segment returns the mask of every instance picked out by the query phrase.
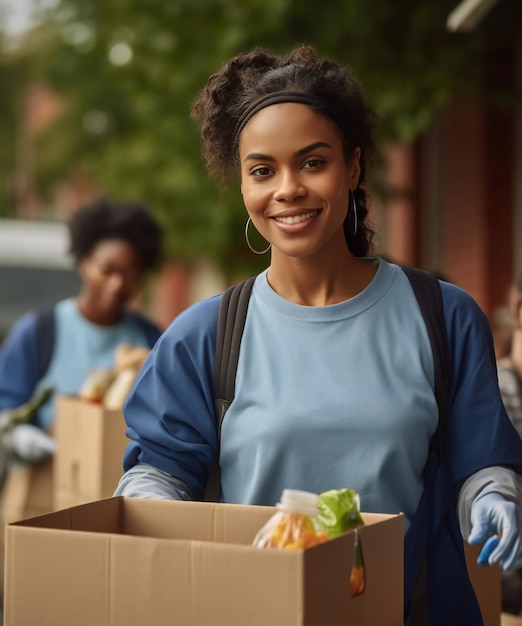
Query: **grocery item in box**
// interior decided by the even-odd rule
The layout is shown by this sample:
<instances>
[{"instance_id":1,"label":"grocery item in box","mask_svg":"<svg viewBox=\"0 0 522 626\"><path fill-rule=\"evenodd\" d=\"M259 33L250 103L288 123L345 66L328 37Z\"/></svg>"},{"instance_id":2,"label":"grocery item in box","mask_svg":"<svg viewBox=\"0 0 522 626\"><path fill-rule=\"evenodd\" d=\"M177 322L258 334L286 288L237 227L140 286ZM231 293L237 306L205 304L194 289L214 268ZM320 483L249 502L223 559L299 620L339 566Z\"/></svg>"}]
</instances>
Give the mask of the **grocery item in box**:
<instances>
[{"instance_id":1,"label":"grocery item in box","mask_svg":"<svg viewBox=\"0 0 522 626\"><path fill-rule=\"evenodd\" d=\"M253 546L262 548L285 549L305 549L323 543L329 539L328 534L322 529L317 521L317 494L305 491L286 489L282 493L281 500L276 506L276 512L259 531L254 539Z\"/></svg>"}]
</instances>

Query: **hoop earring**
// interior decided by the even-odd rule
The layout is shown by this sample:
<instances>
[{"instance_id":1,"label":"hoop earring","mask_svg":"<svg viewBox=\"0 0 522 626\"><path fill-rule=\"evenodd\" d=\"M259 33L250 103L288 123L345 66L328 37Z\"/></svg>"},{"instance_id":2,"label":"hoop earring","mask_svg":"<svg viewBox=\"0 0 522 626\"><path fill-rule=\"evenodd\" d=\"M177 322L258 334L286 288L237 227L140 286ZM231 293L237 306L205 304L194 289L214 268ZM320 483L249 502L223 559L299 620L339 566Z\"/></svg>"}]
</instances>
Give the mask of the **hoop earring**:
<instances>
[{"instance_id":1,"label":"hoop earring","mask_svg":"<svg viewBox=\"0 0 522 626\"><path fill-rule=\"evenodd\" d=\"M354 191L351 191L352 197L353 215L354 223L354 227L353 236L355 236L357 232L358 225L357 214L357 207L355 199L355 195Z\"/></svg>"},{"instance_id":2,"label":"hoop earring","mask_svg":"<svg viewBox=\"0 0 522 626\"><path fill-rule=\"evenodd\" d=\"M245 230L245 236L246 242L249 248L254 254L258 255L262 255L269 251L271 247L271 246L270 242L268 245L264 250L260 251L254 249L251 244L249 240L248 231L251 220L250 216L249 216L246 223Z\"/></svg>"}]
</instances>

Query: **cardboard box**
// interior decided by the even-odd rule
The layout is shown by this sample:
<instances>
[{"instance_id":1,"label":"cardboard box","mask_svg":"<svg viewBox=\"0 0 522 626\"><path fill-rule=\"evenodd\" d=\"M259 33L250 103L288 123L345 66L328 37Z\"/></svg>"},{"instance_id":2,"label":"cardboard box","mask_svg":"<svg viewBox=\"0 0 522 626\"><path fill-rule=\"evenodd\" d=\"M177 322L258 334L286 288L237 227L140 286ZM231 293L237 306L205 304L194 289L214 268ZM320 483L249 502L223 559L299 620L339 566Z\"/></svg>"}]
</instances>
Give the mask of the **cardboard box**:
<instances>
[{"instance_id":1,"label":"cardboard box","mask_svg":"<svg viewBox=\"0 0 522 626\"><path fill-rule=\"evenodd\" d=\"M522 626L522 616L517 616L510 614L506 613L502 613L501 618L501 626Z\"/></svg>"},{"instance_id":2,"label":"cardboard box","mask_svg":"<svg viewBox=\"0 0 522 626\"><path fill-rule=\"evenodd\" d=\"M45 514L54 510L53 505L52 473L53 465L53 459L49 458L41 462L33 465L12 468L8 471L2 494L1 515L4 524Z\"/></svg>"},{"instance_id":3,"label":"cardboard box","mask_svg":"<svg viewBox=\"0 0 522 626\"><path fill-rule=\"evenodd\" d=\"M121 410L109 410L98 404L87 402L76 397L60 396L56 402L56 416L54 427L57 450L54 460L53 483L53 499L54 510L66 508L89 502L111 497L123 472L123 455L129 440L125 434L126 424Z\"/></svg>"},{"instance_id":4,"label":"cardboard box","mask_svg":"<svg viewBox=\"0 0 522 626\"><path fill-rule=\"evenodd\" d=\"M1 500L1 519L5 524L41 515L72 506L111 497L123 472L123 455L129 440L125 434L126 424L121 410L109 410L98 404L90 403L75 397L61 396L56 399L56 417L51 435L56 439L57 451L53 457L37 464L11 469L7 474Z\"/></svg>"},{"instance_id":5,"label":"cardboard box","mask_svg":"<svg viewBox=\"0 0 522 626\"><path fill-rule=\"evenodd\" d=\"M501 568L497 565L485 567L477 565L477 559L482 546L476 545L471 545L464 542L466 560L469 576L479 603L484 623L484 626L500 626L500 618L502 607L501 576Z\"/></svg>"},{"instance_id":6,"label":"cardboard box","mask_svg":"<svg viewBox=\"0 0 522 626\"><path fill-rule=\"evenodd\" d=\"M403 516L363 514L366 525L360 532L366 571L366 591L353 599L350 593L350 571L353 553L353 533L304 551L268 550L251 547L255 534L273 512L273 508L197 502L179 502L118 497L92 503L9 525L6 529L6 574L4 622L6 626L126 626L130 624L164 626L272 626L403 626Z\"/></svg>"}]
</instances>

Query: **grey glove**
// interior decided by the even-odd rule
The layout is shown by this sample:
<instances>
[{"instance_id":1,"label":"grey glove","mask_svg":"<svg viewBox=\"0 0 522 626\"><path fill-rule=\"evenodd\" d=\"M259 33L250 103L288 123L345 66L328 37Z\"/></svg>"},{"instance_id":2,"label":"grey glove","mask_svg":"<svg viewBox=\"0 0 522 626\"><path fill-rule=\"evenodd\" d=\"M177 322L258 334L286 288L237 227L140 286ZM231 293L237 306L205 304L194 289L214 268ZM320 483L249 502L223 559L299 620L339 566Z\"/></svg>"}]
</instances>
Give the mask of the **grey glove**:
<instances>
[{"instance_id":1,"label":"grey glove","mask_svg":"<svg viewBox=\"0 0 522 626\"><path fill-rule=\"evenodd\" d=\"M14 453L23 461L27 463L35 463L44 459L56 451L56 442L50 437L40 428L30 424L20 424L14 428L11 434L11 446Z\"/></svg>"}]
</instances>

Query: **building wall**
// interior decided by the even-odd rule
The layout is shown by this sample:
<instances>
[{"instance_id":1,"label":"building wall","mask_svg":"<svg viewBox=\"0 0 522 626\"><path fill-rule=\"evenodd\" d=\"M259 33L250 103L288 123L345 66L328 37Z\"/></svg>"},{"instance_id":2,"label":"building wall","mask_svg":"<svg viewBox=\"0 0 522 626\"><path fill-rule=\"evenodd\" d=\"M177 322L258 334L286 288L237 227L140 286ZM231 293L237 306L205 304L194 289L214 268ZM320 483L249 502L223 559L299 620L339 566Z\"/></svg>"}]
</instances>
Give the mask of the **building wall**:
<instances>
[{"instance_id":1,"label":"building wall","mask_svg":"<svg viewBox=\"0 0 522 626\"><path fill-rule=\"evenodd\" d=\"M484 72L482 89L477 93L465 95L452 103L412 149L417 156L416 187L419 191L414 211L419 228L414 238L421 243L415 264L432 269L437 269L471 294L492 321L496 310L504 305L509 286L516 272L516 242L521 237L514 232L515 225L520 223L516 194L518 175L516 165L521 146L517 144L517 115L513 105L507 106L495 94L513 90L516 78L515 48L510 44L489 53Z\"/></svg>"}]
</instances>

